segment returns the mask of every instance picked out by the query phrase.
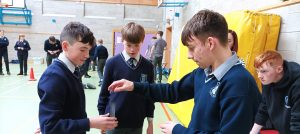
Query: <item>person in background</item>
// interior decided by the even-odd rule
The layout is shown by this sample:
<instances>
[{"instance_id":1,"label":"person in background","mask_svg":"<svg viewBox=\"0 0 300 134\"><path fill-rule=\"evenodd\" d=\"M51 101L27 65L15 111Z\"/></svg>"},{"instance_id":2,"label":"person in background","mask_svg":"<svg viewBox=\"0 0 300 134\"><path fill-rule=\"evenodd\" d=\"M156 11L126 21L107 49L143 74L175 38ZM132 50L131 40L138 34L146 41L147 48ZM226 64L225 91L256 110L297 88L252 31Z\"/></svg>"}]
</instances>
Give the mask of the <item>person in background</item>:
<instances>
[{"instance_id":1,"label":"person in background","mask_svg":"<svg viewBox=\"0 0 300 134\"><path fill-rule=\"evenodd\" d=\"M98 44L95 50L95 53L93 57L93 61L97 61L97 70L99 78L99 86L103 85L102 84L103 78L103 73L106 61L108 57L108 52L105 46L103 46L103 41L104 40L100 39L98 40Z\"/></svg>"},{"instance_id":2,"label":"person in background","mask_svg":"<svg viewBox=\"0 0 300 134\"><path fill-rule=\"evenodd\" d=\"M92 71L96 71L96 69L97 61L93 59L96 59L94 58L95 52L97 45L96 43L91 49L90 52L91 63Z\"/></svg>"},{"instance_id":3,"label":"person in background","mask_svg":"<svg viewBox=\"0 0 300 134\"><path fill-rule=\"evenodd\" d=\"M8 76L9 75L11 74L9 68L8 52L7 48L9 44L9 42L8 38L4 36L4 30L1 30L0 28L0 75L4 75L2 68L2 56L4 59L5 65Z\"/></svg>"},{"instance_id":4,"label":"person in background","mask_svg":"<svg viewBox=\"0 0 300 134\"><path fill-rule=\"evenodd\" d=\"M153 65L150 61L143 57L140 53L140 49L145 37L145 32L144 28L140 25L133 22L130 22L123 27L121 31L122 37L122 42L124 46L124 50L119 54L114 56L107 61L105 68L103 83L101 87L101 91L99 95L98 106L98 110L100 115L108 113L115 113L115 117L117 117L119 122L118 127L113 130L105 132L108 134L142 134L143 125L145 117L147 117L148 123L147 134L153 134L153 125L154 103L148 98L135 94L131 92L115 93L111 93L107 90L109 85L114 81L122 79L128 79L134 81L144 82L148 82L153 83L154 81Z\"/></svg>"},{"instance_id":5,"label":"person in background","mask_svg":"<svg viewBox=\"0 0 300 134\"><path fill-rule=\"evenodd\" d=\"M267 121L269 120L273 127L272 129L278 130L280 134L296 134L300 133L300 64L293 62L289 62L283 59L281 55L277 51L268 50L263 53L259 55L255 58L254 65L257 71L258 77L262 84L262 101L259 107L259 109L256 115L255 122L251 131L250 134L258 134L264 125L265 126Z\"/></svg>"},{"instance_id":6,"label":"person in background","mask_svg":"<svg viewBox=\"0 0 300 134\"><path fill-rule=\"evenodd\" d=\"M63 29L60 36L61 43L63 51L59 56L45 71L42 75L38 83L38 94L40 98L39 109L39 121L41 133L46 134L50 133L53 134L84 134L92 128L95 128L103 130L109 130L115 128L118 123L116 117L109 117L109 114L88 118L87 116L84 90L82 84L79 74L80 73L78 69L89 56L89 51L94 44L94 36L88 27L78 22L69 22Z\"/></svg>"},{"instance_id":7,"label":"person in background","mask_svg":"<svg viewBox=\"0 0 300 134\"><path fill-rule=\"evenodd\" d=\"M20 34L19 36L19 40L16 43L14 47L14 48L17 52L17 55L20 66L20 72L16 75L25 75L26 77L27 73L27 64L28 56L28 52L31 48L27 40L25 40L25 36L24 34Z\"/></svg>"},{"instance_id":8,"label":"person in background","mask_svg":"<svg viewBox=\"0 0 300 134\"><path fill-rule=\"evenodd\" d=\"M46 59L47 66L48 66L52 63L53 59L56 59L62 51L62 48L59 40L57 38L56 40L54 36L50 36L49 39L45 40L44 45L44 50L47 54Z\"/></svg>"},{"instance_id":9,"label":"person in background","mask_svg":"<svg viewBox=\"0 0 300 134\"><path fill-rule=\"evenodd\" d=\"M150 61L153 62L153 51L154 47L153 47L155 42L157 38L158 37L153 36L151 39L151 42L152 43L148 44L147 49L145 53L145 57Z\"/></svg>"},{"instance_id":10,"label":"person in background","mask_svg":"<svg viewBox=\"0 0 300 134\"><path fill-rule=\"evenodd\" d=\"M96 43L94 40L94 45L93 46L89 51L89 56L85 61L83 65L81 66L80 67L81 75L82 73L85 78L90 78L91 77L88 73L90 67L91 59L93 59L95 49L96 45Z\"/></svg>"},{"instance_id":11,"label":"person in background","mask_svg":"<svg viewBox=\"0 0 300 134\"><path fill-rule=\"evenodd\" d=\"M228 46L230 49L232 51L236 53L238 52L238 38L236 32L230 29L228 31ZM245 66L245 61L239 57L239 63L243 65L245 68L246 64Z\"/></svg>"},{"instance_id":12,"label":"person in background","mask_svg":"<svg viewBox=\"0 0 300 134\"><path fill-rule=\"evenodd\" d=\"M231 51L233 51L237 53L238 51L238 40L236 32L230 29L228 31L228 47L229 47Z\"/></svg>"},{"instance_id":13,"label":"person in background","mask_svg":"<svg viewBox=\"0 0 300 134\"><path fill-rule=\"evenodd\" d=\"M162 67L163 53L166 48L167 44L165 40L163 38L162 40L163 33L162 31L158 31L156 35L157 38L155 42L153 47L154 47L152 52L153 56L153 61L154 67L155 79L157 74L156 69L158 69L159 76L158 79L158 81L156 82L161 83L162 77Z\"/></svg>"},{"instance_id":14,"label":"person in background","mask_svg":"<svg viewBox=\"0 0 300 134\"><path fill-rule=\"evenodd\" d=\"M192 59L199 67L186 75L178 81L173 81L172 83L160 84L156 84L133 82L124 79L113 82L108 88L111 93L122 91L132 91L137 94L149 97L156 102L161 102L176 103L194 98L194 105L189 125L186 127L180 124L169 121L160 125L162 133L169 134L194 134L198 133L203 134L246 134L250 132L261 97L256 82L250 73L240 64L238 64L238 56L228 48L228 27L225 18L219 13L209 10L201 10L190 19L184 27L181 36L182 43L188 48L188 59Z\"/></svg>"}]
</instances>

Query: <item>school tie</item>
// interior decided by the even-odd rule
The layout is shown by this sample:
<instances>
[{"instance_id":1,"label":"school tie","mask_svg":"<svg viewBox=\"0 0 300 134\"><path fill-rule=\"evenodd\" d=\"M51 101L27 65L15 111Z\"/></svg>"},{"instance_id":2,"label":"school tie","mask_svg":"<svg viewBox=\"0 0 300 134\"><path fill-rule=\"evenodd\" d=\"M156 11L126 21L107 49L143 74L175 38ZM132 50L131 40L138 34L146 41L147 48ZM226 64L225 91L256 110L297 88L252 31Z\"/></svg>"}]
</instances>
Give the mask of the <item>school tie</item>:
<instances>
[{"instance_id":1,"label":"school tie","mask_svg":"<svg viewBox=\"0 0 300 134\"><path fill-rule=\"evenodd\" d=\"M131 58L127 61L128 63L131 68L135 68L134 62L135 60L135 58Z\"/></svg>"},{"instance_id":2,"label":"school tie","mask_svg":"<svg viewBox=\"0 0 300 134\"><path fill-rule=\"evenodd\" d=\"M74 73L73 73L78 79L80 76L80 72L79 67L76 67Z\"/></svg>"},{"instance_id":3,"label":"school tie","mask_svg":"<svg viewBox=\"0 0 300 134\"><path fill-rule=\"evenodd\" d=\"M209 82L209 81L215 77L213 76L215 75L212 74L208 75L205 79L205 83Z\"/></svg>"}]
</instances>

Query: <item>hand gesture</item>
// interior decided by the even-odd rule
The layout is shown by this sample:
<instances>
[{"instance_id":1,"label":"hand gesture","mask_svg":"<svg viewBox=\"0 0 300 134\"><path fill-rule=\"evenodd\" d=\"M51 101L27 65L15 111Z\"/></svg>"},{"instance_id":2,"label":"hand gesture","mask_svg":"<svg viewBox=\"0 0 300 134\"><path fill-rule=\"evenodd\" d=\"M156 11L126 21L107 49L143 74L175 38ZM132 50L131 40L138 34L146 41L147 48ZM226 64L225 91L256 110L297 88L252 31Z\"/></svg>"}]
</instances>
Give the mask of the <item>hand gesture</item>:
<instances>
[{"instance_id":1,"label":"hand gesture","mask_svg":"<svg viewBox=\"0 0 300 134\"><path fill-rule=\"evenodd\" d=\"M170 121L165 122L167 123L160 124L161 132L165 134L172 134L172 131L174 127L177 123L175 123Z\"/></svg>"},{"instance_id":2,"label":"hand gesture","mask_svg":"<svg viewBox=\"0 0 300 134\"><path fill-rule=\"evenodd\" d=\"M88 119L90 120L90 126L91 128L95 128L103 130L103 131L110 130L114 129L118 124L118 122L116 118L114 117L109 117L109 114L104 114L106 115L101 115L97 117L92 118Z\"/></svg>"},{"instance_id":3,"label":"hand gesture","mask_svg":"<svg viewBox=\"0 0 300 134\"><path fill-rule=\"evenodd\" d=\"M108 88L109 91L113 92L128 91L133 91L134 85L132 84L134 83L125 79L121 79L123 80L114 81Z\"/></svg>"}]
</instances>

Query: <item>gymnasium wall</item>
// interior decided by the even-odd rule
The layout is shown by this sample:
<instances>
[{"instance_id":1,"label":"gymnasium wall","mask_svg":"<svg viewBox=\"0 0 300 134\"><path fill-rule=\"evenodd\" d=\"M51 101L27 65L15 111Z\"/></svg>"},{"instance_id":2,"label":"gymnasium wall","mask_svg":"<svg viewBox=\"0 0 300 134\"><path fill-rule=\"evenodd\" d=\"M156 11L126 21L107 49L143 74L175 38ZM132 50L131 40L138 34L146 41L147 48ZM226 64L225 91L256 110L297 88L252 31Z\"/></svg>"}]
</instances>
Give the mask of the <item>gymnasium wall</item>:
<instances>
[{"instance_id":1,"label":"gymnasium wall","mask_svg":"<svg viewBox=\"0 0 300 134\"><path fill-rule=\"evenodd\" d=\"M180 17L173 17L174 19L171 18L171 23L173 27L172 40L172 49L171 58L175 57L176 49L178 45L178 41L180 37L181 30L184 24L197 12L202 9L209 9L222 13L220 14L225 14L233 11L246 10L256 10L263 9L269 6L285 3L281 0L241 0L243 1L229 0L224 1L222 0L215 0L211 1L201 0L189 0L189 4L182 8L172 8L164 10L164 12L168 12L170 9L174 10L179 13L180 13ZM299 21L300 15L300 5L299 0L290 0L293 1L298 1L298 4L289 5L269 10L265 10L261 12L263 12L276 14L281 16L282 22L279 37L279 41L277 49L283 56L285 59L293 61L300 63L300 27L297 22ZM170 60L174 62L174 59ZM296 20L298 17L298 21Z\"/></svg>"},{"instance_id":2,"label":"gymnasium wall","mask_svg":"<svg viewBox=\"0 0 300 134\"><path fill-rule=\"evenodd\" d=\"M32 49L29 53L29 60L33 57L45 57L45 53L43 49L43 43L50 35L54 35L55 37L59 38L59 34L64 26L71 21L78 21L88 26L94 33L97 39L101 38L104 40L104 44L108 49L110 56L112 55L113 34L113 29L118 29L127 23L133 21L142 25L147 29L157 30L157 29L161 30L162 18L163 14L162 9L155 6L141 5L115 4L104 3L86 2L65 1L57 0L27 0L27 6L33 13L31 26L13 25L0 25L1 29L5 29L5 34L10 41L9 50L9 60L17 59L16 52L13 48L17 40L20 33L24 33L32 48ZM16 20L19 18L11 18Z\"/></svg>"}]
</instances>

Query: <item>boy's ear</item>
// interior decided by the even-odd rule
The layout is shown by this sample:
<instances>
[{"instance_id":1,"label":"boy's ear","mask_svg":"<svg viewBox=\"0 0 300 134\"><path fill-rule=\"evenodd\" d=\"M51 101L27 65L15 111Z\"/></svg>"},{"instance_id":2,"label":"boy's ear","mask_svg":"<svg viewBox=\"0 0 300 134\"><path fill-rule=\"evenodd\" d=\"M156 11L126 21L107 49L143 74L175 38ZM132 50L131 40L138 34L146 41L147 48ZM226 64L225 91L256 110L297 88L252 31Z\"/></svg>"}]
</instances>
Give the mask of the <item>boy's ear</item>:
<instances>
[{"instance_id":1,"label":"boy's ear","mask_svg":"<svg viewBox=\"0 0 300 134\"><path fill-rule=\"evenodd\" d=\"M207 39L210 50L213 50L215 46L215 42L216 43L214 39L215 38L209 37Z\"/></svg>"},{"instance_id":2,"label":"boy's ear","mask_svg":"<svg viewBox=\"0 0 300 134\"><path fill-rule=\"evenodd\" d=\"M277 66L276 71L278 73L284 72L283 71L283 66L281 65L282 66Z\"/></svg>"},{"instance_id":3,"label":"boy's ear","mask_svg":"<svg viewBox=\"0 0 300 134\"><path fill-rule=\"evenodd\" d=\"M62 43L61 41L62 49L63 51L67 51L68 46L69 48L69 43L67 41L63 41Z\"/></svg>"}]
</instances>

